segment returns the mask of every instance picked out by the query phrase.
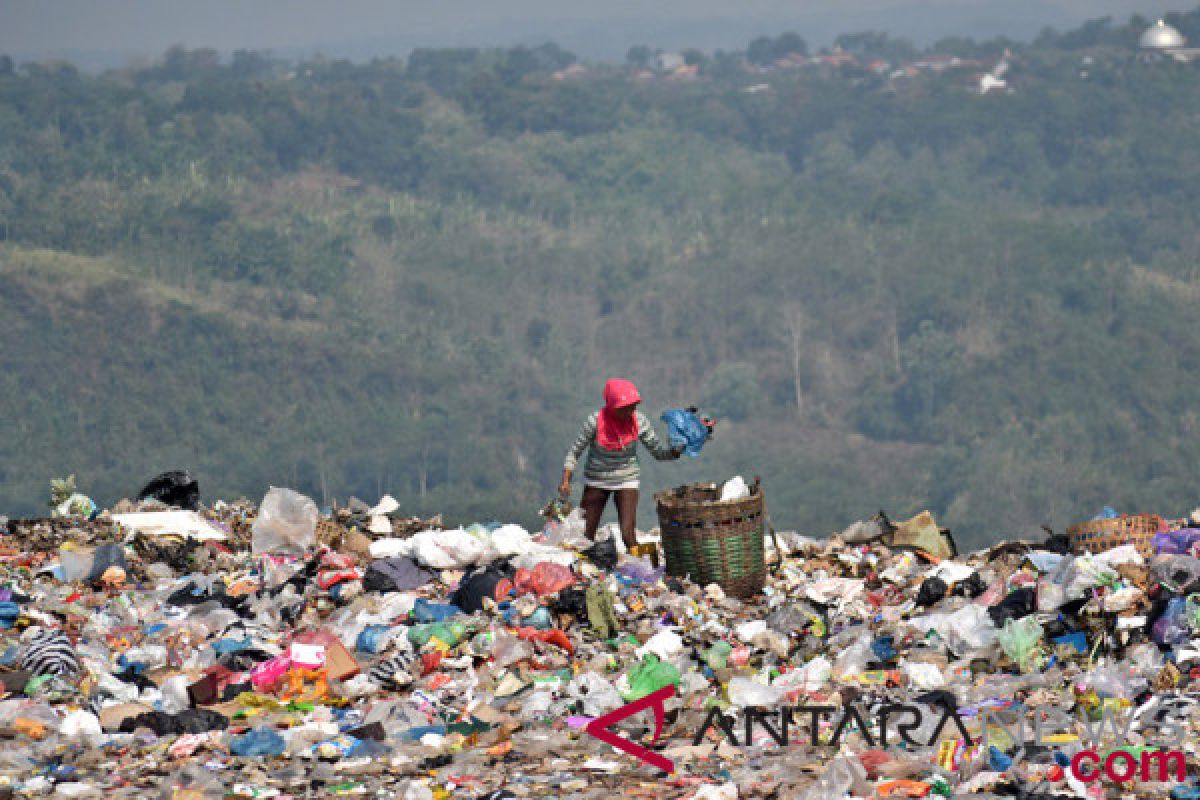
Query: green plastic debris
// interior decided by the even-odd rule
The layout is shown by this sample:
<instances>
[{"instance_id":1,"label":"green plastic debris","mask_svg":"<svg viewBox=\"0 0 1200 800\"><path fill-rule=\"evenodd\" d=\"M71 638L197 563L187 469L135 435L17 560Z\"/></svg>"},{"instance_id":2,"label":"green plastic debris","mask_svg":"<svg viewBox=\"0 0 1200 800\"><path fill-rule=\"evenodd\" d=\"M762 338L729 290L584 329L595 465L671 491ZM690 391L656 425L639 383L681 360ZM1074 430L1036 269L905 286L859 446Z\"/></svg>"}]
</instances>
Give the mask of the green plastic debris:
<instances>
[{"instance_id":1,"label":"green plastic debris","mask_svg":"<svg viewBox=\"0 0 1200 800\"><path fill-rule=\"evenodd\" d=\"M455 722L447 725L447 733L456 733L467 736L492 730L493 726L472 716L469 721Z\"/></svg>"},{"instance_id":2,"label":"green plastic debris","mask_svg":"<svg viewBox=\"0 0 1200 800\"><path fill-rule=\"evenodd\" d=\"M1039 645L1044 630L1033 615L1019 619L1006 621L1004 627L998 634L998 640L1005 654L1020 667L1021 672L1030 672L1040 668L1041 656Z\"/></svg>"},{"instance_id":3,"label":"green plastic debris","mask_svg":"<svg viewBox=\"0 0 1200 800\"><path fill-rule=\"evenodd\" d=\"M1189 623L1193 631L1200 631L1200 594L1193 594L1188 596L1185 607L1185 616Z\"/></svg>"},{"instance_id":4,"label":"green plastic debris","mask_svg":"<svg viewBox=\"0 0 1200 800\"><path fill-rule=\"evenodd\" d=\"M24 688L24 694L30 696L37 695L43 687L52 682L55 676L51 675L39 675L30 679Z\"/></svg>"},{"instance_id":5,"label":"green plastic debris","mask_svg":"<svg viewBox=\"0 0 1200 800\"><path fill-rule=\"evenodd\" d=\"M708 650L703 653L702 657L707 666L714 670L719 669L723 669L727 667L727 660L733 648L727 641L718 641L711 646Z\"/></svg>"},{"instance_id":6,"label":"green plastic debris","mask_svg":"<svg viewBox=\"0 0 1200 800\"><path fill-rule=\"evenodd\" d=\"M467 634L467 626L461 622L439 622L411 626L408 635L408 639L415 647L424 647L433 637L451 647L457 646Z\"/></svg>"},{"instance_id":7,"label":"green plastic debris","mask_svg":"<svg viewBox=\"0 0 1200 800\"><path fill-rule=\"evenodd\" d=\"M640 664L634 667L628 674L629 692L624 695L624 699L628 702L642 698L668 685L674 685L679 686L681 682L681 674L672 664L661 662L654 654L647 654Z\"/></svg>"}]
</instances>

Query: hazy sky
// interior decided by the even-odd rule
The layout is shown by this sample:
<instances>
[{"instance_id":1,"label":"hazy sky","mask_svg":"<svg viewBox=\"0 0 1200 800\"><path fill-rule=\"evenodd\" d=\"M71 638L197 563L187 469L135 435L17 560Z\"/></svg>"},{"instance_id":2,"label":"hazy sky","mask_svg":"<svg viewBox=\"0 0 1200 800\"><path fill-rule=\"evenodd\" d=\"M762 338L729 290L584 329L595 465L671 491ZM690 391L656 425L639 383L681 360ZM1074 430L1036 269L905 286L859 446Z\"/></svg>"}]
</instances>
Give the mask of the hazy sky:
<instances>
[{"instance_id":1,"label":"hazy sky","mask_svg":"<svg viewBox=\"0 0 1200 800\"><path fill-rule=\"evenodd\" d=\"M21 59L66 57L88 66L105 66L158 55L173 44L221 49L268 49L285 56L320 51L328 55L356 58L403 53L416 46L507 45L553 40L585 58L620 58L630 45L638 43L671 48L693 45L706 49L742 47L754 35L796 30L812 44L828 44L838 33L880 29L924 43L946 35L963 34L981 38L1003 35L1026 40L1047 24L1062 29L1108 13L1123 22L1132 12L1155 18L1166 10L1191 8L1123 0L738 0L427 0L7 0L0 0L0 50Z\"/></svg>"}]
</instances>

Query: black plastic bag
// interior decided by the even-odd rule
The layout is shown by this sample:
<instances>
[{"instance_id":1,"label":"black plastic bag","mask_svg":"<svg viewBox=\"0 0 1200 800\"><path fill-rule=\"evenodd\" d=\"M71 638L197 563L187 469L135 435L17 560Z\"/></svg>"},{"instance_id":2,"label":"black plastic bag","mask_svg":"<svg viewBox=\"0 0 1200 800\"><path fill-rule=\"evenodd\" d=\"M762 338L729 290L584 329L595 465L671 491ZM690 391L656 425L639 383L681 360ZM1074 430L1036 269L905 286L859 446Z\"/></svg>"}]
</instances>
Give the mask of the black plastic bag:
<instances>
[{"instance_id":1,"label":"black plastic bag","mask_svg":"<svg viewBox=\"0 0 1200 800\"><path fill-rule=\"evenodd\" d=\"M493 566L489 566L485 569L465 574L461 580L458 587L449 597L449 603L459 607L469 615L484 609L483 600L488 597L497 603L496 592L502 581L511 580L511 576L504 571Z\"/></svg>"},{"instance_id":2,"label":"black plastic bag","mask_svg":"<svg viewBox=\"0 0 1200 800\"><path fill-rule=\"evenodd\" d=\"M196 734L225 729L229 726L229 719L220 713L205 709L188 709L174 715L158 711L147 712L122 720L118 731L122 733L132 733L138 728L143 727L148 728L158 736L171 735Z\"/></svg>"},{"instance_id":3,"label":"black plastic bag","mask_svg":"<svg viewBox=\"0 0 1200 800\"><path fill-rule=\"evenodd\" d=\"M1008 620L1020 619L1036 612L1036 591L1031 588L1020 588L1010 593L998 604L988 609L988 613L997 628L1002 628Z\"/></svg>"},{"instance_id":4,"label":"black plastic bag","mask_svg":"<svg viewBox=\"0 0 1200 800\"><path fill-rule=\"evenodd\" d=\"M162 473L146 484L138 494L138 500L152 499L182 509L195 511L198 507L199 493L197 480L186 470L176 470Z\"/></svg>"},{"instance_id":5,"label":"black plastic bag","mask_svg":"<svg viewBox=\"0 0 1200 800\"><path fill-rule=\"evenodd\" d=\"M581 552L597 567L606 571L612 571L618 564L618 553L614 537L610 536L602 541L597 541L589 548Z\"/></svg>"},{"instance_id":6,"label":"black plastic bag","mask_svg":"<svg viewBox=\"0 0 1200 800\"><path fill-rule=\"evenodd\" d=\"M954 594L964 596L970 598L976 598L983 594L988 588L978 572L973 572L970 576L956 585L954 590Z\"/></svg>"},{"instance_id":7,"label":"black plastic bag","mask_svg":"<svg viewBox=\"0 0 1200 800\"><path fill-rule=\"evenodd\" d=\"M948 590L947 584L941 579L935 576L927 579L923 582L918 592L916 600L917 606L926 607L934 605L945 597Z\"/></svg>"},{"instance_id":8,"label":"black plastic bag","mask_svg":"<svg viewBox=\"0 0 1200 800\"><path fill-rule=\"evenodd\" d=\"M550 608L556 613L563 614L570 614L580 619L586 619L587 614L586 603L586 590L579 587L571 587L561 591L549 601Z\"/></svg>"}]
</instances>

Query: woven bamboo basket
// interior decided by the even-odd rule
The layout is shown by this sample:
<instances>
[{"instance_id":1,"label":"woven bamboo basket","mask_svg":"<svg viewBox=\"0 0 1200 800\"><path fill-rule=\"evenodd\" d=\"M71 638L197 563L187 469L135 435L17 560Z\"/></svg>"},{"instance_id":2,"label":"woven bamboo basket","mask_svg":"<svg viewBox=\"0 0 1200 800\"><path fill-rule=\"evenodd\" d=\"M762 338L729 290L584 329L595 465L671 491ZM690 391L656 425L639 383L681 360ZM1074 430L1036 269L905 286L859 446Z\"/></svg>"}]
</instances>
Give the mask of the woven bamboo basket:
<instances>
[{"instance_id":1,"label":"woven bamboo basket","mask_svg":"<svg viewBox=\"0 0 1200 800\"><path fill-rule=\"evenodd\" d=\"M764 545L765 522L763 494L757 478L747 499L719 502L720 490L715 484L691 484L655 494L668 575L686 577L701 585L716 583L729 595L746 599L761 592L766 576Z\"/></svg>"},{"instance_id":2,"label":"woven bamboo basket","mask_svg":"<svg viewBox=\"0 0 1200 800\"><path fill-rule=\"evenodd\" d=\"M1086 552L1099 553L1124 545L1133 544L1144 558L1151 558L1154 554L1152 539L1155 533L1166 529L1164 520L1156 515L1125 515L1113 518L1088 521L1069 527L1067 533L1073 551L1078 555Z\"/></svg>"}]
</instances>

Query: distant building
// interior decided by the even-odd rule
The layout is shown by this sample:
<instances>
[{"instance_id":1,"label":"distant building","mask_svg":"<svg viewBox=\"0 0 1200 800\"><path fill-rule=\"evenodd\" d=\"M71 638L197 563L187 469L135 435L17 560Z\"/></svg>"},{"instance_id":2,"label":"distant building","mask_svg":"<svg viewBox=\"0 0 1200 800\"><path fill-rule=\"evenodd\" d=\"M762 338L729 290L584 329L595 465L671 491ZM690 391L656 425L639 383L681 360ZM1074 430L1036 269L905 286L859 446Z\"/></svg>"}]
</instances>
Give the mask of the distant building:
<instances>
[{"instance_id":1,"label":"distant building","mask_svg":"<svg viewBox=\"0 0 1200 800\"><path fill-rule=\"evenodd\" d=\"M954 68L978 67L982 65L979 61L971 59L964 59L957 56L933 54L922 57L915 61L910 65L919 70L938 72Z\"/></svg>"},{"instance_id":2,"label":"distant building","mask_svg":"<svg viewBox=\"0 0 1200 800\"><path fill-rule=\"evenodd\" d=\"M553 78L560 81L572 78L577 78L587 74L588 68L582 64L578 63L574 63L568 67L554 73Z\"/></svg>"},{"instance_id":3,"label":"distant building","mask_svg":"<svg viewBox=\"0 0 1200 800\"><path fill-rule=\"evenodd\" d=\"M659 70L663 72L673 72L685 65L685 59L680 53L660 53L656 58L656 65Z\"/></svg>"},{"instance_id":4,"label":"distant building","mask_svg":"<svg viewBox=\"0 0 1200 800\"><path fill-rule=\"evenodd\" d=\"M1139 55L1144 60L1158 60L1168 58L1183 62L1189 62L1200 58L1200 48L1188 48L1186 39L1177 29L1160 19L1143 33L1139 40Z\"/></svg>"},{"instance_id":5,"label":"distant building","mask_svg":"<svg viewBox=\"0 0 1200 800\"><path fill-rule=\"evenodd\" d=\"M676 68L667 76L667 80L677 81L682 80L691 80L697 77L699 70L699 65L688 65L684 64Z\"/></svg>"}]
</instances>

